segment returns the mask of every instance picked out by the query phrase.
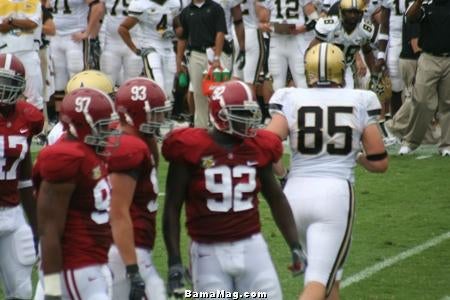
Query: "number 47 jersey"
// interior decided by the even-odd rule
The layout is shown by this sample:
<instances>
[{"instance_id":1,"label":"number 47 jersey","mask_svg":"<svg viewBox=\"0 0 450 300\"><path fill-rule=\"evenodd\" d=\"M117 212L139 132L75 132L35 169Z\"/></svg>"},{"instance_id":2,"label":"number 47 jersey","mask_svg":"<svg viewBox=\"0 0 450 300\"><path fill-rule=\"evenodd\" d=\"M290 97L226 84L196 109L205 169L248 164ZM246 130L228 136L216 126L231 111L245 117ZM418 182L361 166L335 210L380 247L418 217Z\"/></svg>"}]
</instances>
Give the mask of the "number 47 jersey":
<instances>
[{"instance_id":1,"label":"number 47 jersey","mask_svg":"<svg viewBox=\"0 0 450 300\"><path fill-rule=\"evenodd\" d=\"M299 177L331 177L354 181L353 169L356 163L356 155L361 149L360 142L363 131L369 125L377 122L381 107L376 95L372 91L348 89L328 88L313 88L309 89L295 88L285 88L279 90L274 94L269 103L271 114L281 113L287 120L289 128L289 135L292 158L290 176Z\"/></svg>"}]
</instances>

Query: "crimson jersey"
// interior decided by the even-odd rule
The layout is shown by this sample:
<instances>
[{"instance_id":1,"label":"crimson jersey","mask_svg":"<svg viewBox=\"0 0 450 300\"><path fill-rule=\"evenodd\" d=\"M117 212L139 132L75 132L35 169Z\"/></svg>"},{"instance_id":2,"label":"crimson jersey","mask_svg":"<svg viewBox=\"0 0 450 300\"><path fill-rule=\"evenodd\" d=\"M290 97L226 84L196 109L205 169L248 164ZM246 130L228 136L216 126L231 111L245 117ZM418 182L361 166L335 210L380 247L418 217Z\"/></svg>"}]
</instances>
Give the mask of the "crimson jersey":
<instances>
[{"instance_id":1,"label":"crimson jersey","mask_svg":"<svg viewBox=\"0 0 450 300\"><path fill-rule=\"evenodd\" d=\"M112 242L112 235L109 223L110 187L106 165L96 154L91 147L81 142L64 138L54 144L43 149L39 154L33 170L33 178L38 189L42 180L54 183L63 182L70 182L75 183L76 187L71 197L67 212L65 228L62 239L63 263L63 269L75 269L90 265L107 263L107 254Z\"/></svg>"},{"instance_id":2,"label":"crimson jersey","mask_svg":"<svg viewBox=\"0 0 450 300\"><path fill-rule=\"evenodd\" d=\"M235 241L249 236L260 231L260 226L257 195L260 190L260 182L257 175L257 170L280 159L282 152L282 145L278 137L272 133L264 130L259 130L256 137L244 139L242 143L229 151L215 143L205 128L183 128L172 132L165 140L162 147L162 153L168 161L182 163L188 165L191 171L191 177L188 187L188 193L186 201L187 228L190 236L194 241L207 243Z\"/></svg>"},{"instance_id":3,"label":"crimson jersey","mask_svg":"<svg viewBox=\"0 0 450 300\"><path fill-rule=\"evenodd\" d=\"M153 159L147 146L142 140L137 137L131 135L123 134L120 138L119 146L111 151L111 155L108 160L108 168L110 173L117 172L125 172L134 170L138 171L138 176L132 204L130 207L130 213L133 224L135 245L142 248L153 249L156 232L156 219L158 186L156 170L154 166Z\"/></svg>"},{"instance_id":4,"label":"crimson jersey","mask_svg":"<svg viewBox=\"0 0 450 300\"><path fill-rule=\"evenodd\" d=\"M19 204L19 198L17 186L19 177L20 162L25 158L29 151L31 138L42 131L44 121L44 117L42 113L32 105L24 101L20 101L15 104L15 112L5 118L0 112L0 207L11 206L15 206Z\"/></svg>"}]
</instances>

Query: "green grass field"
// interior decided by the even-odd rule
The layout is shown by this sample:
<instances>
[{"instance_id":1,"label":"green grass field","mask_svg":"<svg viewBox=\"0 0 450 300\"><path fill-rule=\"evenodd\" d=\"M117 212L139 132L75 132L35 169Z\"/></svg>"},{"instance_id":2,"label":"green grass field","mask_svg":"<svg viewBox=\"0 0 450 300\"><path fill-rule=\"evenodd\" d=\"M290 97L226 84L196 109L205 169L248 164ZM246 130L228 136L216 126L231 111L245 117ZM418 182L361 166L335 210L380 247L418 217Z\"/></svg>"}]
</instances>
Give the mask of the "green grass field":
<instances>
[{"instance_id":1,"label":"green grass field","mask_svg":"<svg viewBox=\"0 0 450 300\"><path fill-rule=\"evenodd\" d=\"M436 155L429 156L434 150L426 150L409 157L390 156L390 166L388 172L380 175L369 173L357 167L356 191L357 209L351 249L345 266L342 293L342 299L428 299L439 300L450 299L450 158L443 158ZM302 277L293 279L287 269L290 259L290 253L272 219L267 206L264 202L261 207L263 231L270 248L274 262L277 268L285 299L290 300L297 298L303 284ZM161 275L166 279L166 255L161 233L159 232L154 252L154 261ZM168 166L163 161L160 170L160 186L162 191ZM187 255L188 238L183 230L182 248L184 252L184 263L188 262ZM161 212L164 200L160 196L159 200ZM161 213L158 218L158 228L161 229ZM376 272L364 271L373 266ZM362 271L360 277L352 276Z\"/></svg>"}]
</instances>

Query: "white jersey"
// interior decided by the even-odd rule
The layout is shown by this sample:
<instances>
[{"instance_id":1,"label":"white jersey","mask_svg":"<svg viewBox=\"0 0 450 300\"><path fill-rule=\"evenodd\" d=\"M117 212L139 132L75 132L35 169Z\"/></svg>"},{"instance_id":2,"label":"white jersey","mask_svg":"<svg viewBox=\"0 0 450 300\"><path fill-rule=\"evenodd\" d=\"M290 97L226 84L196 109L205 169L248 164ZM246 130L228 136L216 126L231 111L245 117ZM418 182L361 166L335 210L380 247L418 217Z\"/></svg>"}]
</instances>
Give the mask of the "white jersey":
<instances>
[{"instance_id":1,"label":"white jersey","mask_svg":"<svg viewBox=\"0 0 450 300\"><path fill-rule=\"evenodd\" d=\"M275 92L270 100L269 105L272 114L279 113L286 117L289 128L289 136L292 158L290 176L295 177L335 177L353 181L356 156L361 148L360 144L362 133L368 125L376 123L381 107L376 95L373 91L331 88L314 88L310 89L294 88L284 88Z\"/></svg>"},{"instance_id":2,"label":"white jersey","mask_svg":"<svg viewBox=\"0 0 450 300\"><path fill-rule=\"evenodd\" d=\"M355 54L363 45L373 42L376 37L376 31L374 25L368 21L363 21L359 23L355 29L349 35L344 29L339 17L335 16L331 16L318 19L315 28L316 37L320 40L334 44L341 48L346 58L346 63L350 64L353 62Z\"/></svg>"},{"instance_id":3,"label":"white jersey","mask_svg":"<svg viewBox=\"0 0 450 300\"><path fill-rule=\"evenodd\" d=\"M403 17L406 10L409 5L410 4L414 2L413 0L393 0L390 4L389 8L391 12L390 14L389 25L389 36L393 38L401 40L402 36L403 21Z\"/></svg>"},{"instance_id":4,"label":"white jersey","mask_svg":"<svg viewBox=\"0 0 450 300\"><path fill-rule=\"evenodd\" d=\"M0 6L0 23L11 17L15 19L28 19L39 25L42 25L42 15L41 4L39 0L19 0L15 1L6 1L7 3L2 3ZM32 30L24 30L17 28L15 28L6 33L0 33L0 53L15 53L21 51L36 50L35 39L39 40L41 38L36 35L39 28Z\"/></svg>"},{"instance_id":5,"label":"white jersey","mask_svg":"<svg viewBox=\"0 0 450 300\"><path fill-rule=\"evenodd\" d=\"M244 0L241 4L241 8L244 25L244 28L255 29L259 28L258 27L259 21L256 13L256 9L255 5L257 4L254 2L258 0Z\"/></svg>"},{"instance_id":6,"label":"white jersey","mask_svg":"<svg viewBox=\"0 0 450 300\"><path fill-rule=\"evenodd\" d=\"M267 0L261 3L263 6L270 10L270 22L273 23L301 24L305 24L305 20L303 11L303 7L312 0Z\"/></svg>"},{"instance_id":7,"label":"white jersey","mask_svg":"<svg viewBox=\"0 0 450 300\"><path fill-rule=\"evenodd\" d=\"M139 21L138 25L141 29L138 33L140 37L140 44L142 47L165 48L172 47L172 38L174 37L172 25L173 23L173 19L180 13L181 5L179 0L168 0L161 5L153 1L147 0L132 0L129 5L128 10L128 15L135 18Z\"/></svg>"},{"instance_id":8,"label":"white jersey","mask_svg":"<svg viewBox=\"0 0 450 300\"><path fill-rule=\"evenodd\" d=\"M232 30L232 20L231 9L238 5L242 4L242 0L212 0L221 5L224 11L225 18L227 30L227 34L225 38L228 40L232 40L233 39Z\"/></svg>"},{"instance_id":9,"label":"white jersey","mask_svg":"<svg viewBox=\"0 0 450 300\"><path fill-rule=\"evenodd\" d=\"M116 41L120 43L124 43L118 33L118 29L120 25L127 16L128 15L127 11L129 4L131 0L105 0L106 11L105 16L103 23L102 29L102 33L108 41ZM131 30L132 39L134 35L138 28L136 27Z\"/></svg>"},{"instance_id":10,"label":"white jersey","mask_svg":"<svg viewBox=\"0 0 450 300\"><path fill-rule=\"evenodd\" d=\"M83 0L51 0L51 5L53 9L52 13L57 35L67 35L82 31L84 31L87 27L87 22L89 9L89 5Z\"/></svg>"}]
</instances>

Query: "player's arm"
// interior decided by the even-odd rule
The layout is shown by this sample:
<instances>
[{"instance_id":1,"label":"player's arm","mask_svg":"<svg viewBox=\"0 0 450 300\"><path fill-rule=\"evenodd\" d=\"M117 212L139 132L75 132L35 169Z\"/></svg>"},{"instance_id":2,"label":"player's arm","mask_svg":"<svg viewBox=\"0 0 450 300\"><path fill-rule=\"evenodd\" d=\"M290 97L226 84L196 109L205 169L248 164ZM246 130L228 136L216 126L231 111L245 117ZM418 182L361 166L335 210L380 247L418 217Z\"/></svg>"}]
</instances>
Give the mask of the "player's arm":
<instances>
[{"instance_id":1,"label":"player's arm","mask_svg":"<svg viewBox=\"0 0 450 300\"><path fill-rule=\"evenodd\" d=\"M182 38L179 38L177 42L176 64L176 66L177 73L181 73L179 72L183 71L182 63L184 55L186 48L186 39ZM184 29L181 30L184 31Z\"/></svg>"},{"instance_id":2,"label":"player's arm","mask_svg":"<svg viewBox=\"0 0 450 300\"><path fill-rule=\"evenodd\" d=\"M121 37L124 42L130 49L132 51L137 54L139 49L138 49L132 39L130 34L130 30L140 21L137 18L128 16L123 21L119 26L118 29L118 33Z\"/></svg>"},{"instance_id":3,"label":"player's arm","mask_svg":"<svg viewBox=\"0 0 450 300\"><path fill-rule=\"evenodd\" d=\"M115 172L110 174L110 180L112 188L111 191L110 221L114 242L118 249L122 259L125 265L136 265L137 261L133 231L133 225L130 214L130 209L136 185L137 171L133 170L128 172Z\"/></svg>"},{"instance_id":4,"label":"player's arm","mask_svg":"<svg viewBox=\"0 0 450 300\"><path fill-rule=\"evenodd\" d=\"M316 8L313 3L314 2L308 2L303 8L304 15L307 17L307 21L303 24L297 24L295 30L294 34L298 34L310 31L314 29L316 23L319 18L319 15L317 11L316 12Z\"/></svg>"},{"instance_id":5,"label":"player's arm","mask_svg":"<svg viewBox=\"0 0 450 300\"><path fill-rule=\"evenodd\" d=\"M26 18L25 19L11 18L9 19L7 18L3 20L4 23L6 19L6 22L9 26L9 30L16 28L21 29L26 31L29 30L33 30L37 28L39 24L34 21Z\"/></svg>"},{"instance_id":6,"label":"player's arm","mask_svg":"<svg viewBox=\"0 0 450 300\"><path fill-rule=\"evenodd\" d=\"M100 29L101 25L101 20L103 17L105 13L105 7L104 2L103 2L99 0L87 0L86 2L89 6L89 13L88 24L85 32L86 34L86 38L96 38Z\"/></svg>"},{"instance_id":7,"label":"player's arm","mask_svg":"<svg viewBox=\"0 0 450 300\"><path fill-rule=\"evenodd\" d=\"M220 58L223 48L224 44L224 40L225 34L227 31L225 19L225 16L223 8L220 5L217 10L217 16L216 14L217 19L215 31L216 31L214 46L214 60L212 65L213 69L220 66Z\"/></svg>"},{"instance_id":8,"label":"player's arm","mask_svg":"<svg viewBox=\"0 0 450 300\"><path fill-rule=\"evenodd\" d=\"M19 194L20 199L29 223L32 230L36 244L38 235L37 230L37 215L36 200L33 195L33 186L31 178L32 176L32 161L31 154L29 151L21 162L19 172L19 180L18 184Z\"/></svg>"},{"instance_id":9,"label":"player's arm","mask_svg":"<svg viewBox=\"0 0 450 300\"><path fill-rule=\"evenodd\" d=\"M241 52L245 53L245 33L243 19L242 15L241 6L240 4L239 4L231 8L231 12L233 20L234 28L236 35L239 47L239 55Z\"/></svg>"},{"instance_id":10,"label":"player's arm","mask_svg":"<svg viewBox=\"0 0 450 300\"><path fill-rule=\"evenodd\" d=\"M272 30L270 22L270 16L271 16L269 8L264 6L262 3L258 3L258 1L255 1L255 6L256 14L258 18L259 22L258 27L261 31L266 32L271 32Z\"/></svg>"},{"instance_id":11,"label":"player's arm","mask_svg":"<svg viewBox=\"0 0 450 300\"><path fill-rule=\"evenodd\" d=\"M367 126L364 130L362 136L362 141L364 152L357 155L357 162L370 172L385 172L388 167L388 156L377 124L374 123Z\"/></svg>"},{"instance_id":12,"label":"player's arm","mask_svg":"<svg viewBox=\"0 0 450 300\"><path fill-rule=\"evenodd\" d=\"M66 220L66 216L71 197L76 187L75 183L70 182L56 183L52 183L45 180L41 184L37 203L38 215L38 227L41 245L41 265L44 275L45 295L57 296L61 296L61 289L60 274L63 264L61 239L62 241Z\"/></svg>"},{"instance_id":13,"label":"player's arm","mask_svg":"<svg viewBox=\"0 0 450 300\"><path fill-rule=\"evenodd\" d=\"M364 59L372 75L374 75L380 72L380 69L378 68L377 67L374 55L370 43L366 43L361 48L363 53Z\"/></svg>"},{"instance_id":14,"label":"player's arm","mask_svg":"<svg viewBox=\"0 0 450 300\"><path fill-rule=\"evenodd\" d=\"M424 16L424 12L422 8L422 4L423 0L415 0L413 4L406 10L405 14L408 22L417 22Z\"/></svg>"},{"instance_id":15,"label":"player's arm","mask_svg":"<svg viewBox=\"0 0 450 300\"><path fill-rule=\"evenodd\" d=\"M168 266L169 270L168 279L168 291L169 295L181 296L184 284L183 281L183 277L184 269L182 265L182 261L180 251L180 219L182 206L186 196L190 174L188 167L182 163L170 162L168 171L165 194L166 192L163 216L163 235L168 256Z\"/></svg>"},{"instance_id":16,"label":"player's arm","mask_svg":"<svg viewBox=\"0 0 450 300\"><path fill-rule=\"evenodd\" d=\"M258 169L258 175L261 182L261 191L266 200L269 205L271 212L276 224L290 248L292 252L293 260L293 264L290 268L295 276L304 271L306 260L304 256L298 239L298 235L292 211L286 198L286 197L274 176L271 163L268 166Z\"/></svg>"},{"instance_id":17,"label":"player's arm","mask_svg":"<svg viewBox=\"0 0 450 300\"><path fill-rule=\"evenodd\" d=\"M380 26L378 36L378 41L377 46L379 51L377 55L377 63L380 64L384 65L385 63L386 51L389 38L389 24L391 11L390 9L383 6L381 6L380 11Z\"/></svg>"}]
</instances>

